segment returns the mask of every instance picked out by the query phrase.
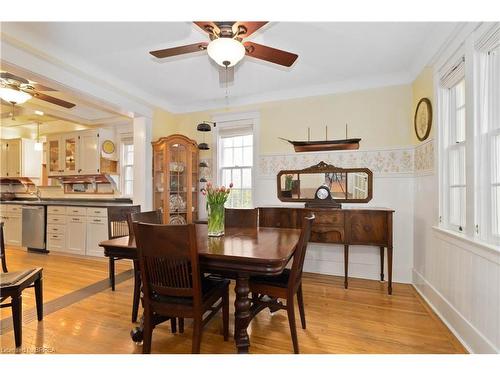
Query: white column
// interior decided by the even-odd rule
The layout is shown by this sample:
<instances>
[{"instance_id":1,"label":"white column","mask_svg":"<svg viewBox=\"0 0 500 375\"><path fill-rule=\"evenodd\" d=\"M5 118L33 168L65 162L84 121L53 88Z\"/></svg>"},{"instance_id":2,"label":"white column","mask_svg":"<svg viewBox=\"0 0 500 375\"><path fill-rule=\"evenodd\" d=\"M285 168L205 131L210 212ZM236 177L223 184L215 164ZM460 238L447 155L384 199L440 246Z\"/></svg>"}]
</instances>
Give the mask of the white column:
<instances>
[{"instance_id":1,"label":"white column","mask_svg":"<svg viewBox=\"0 0 500 375\"><path fill-rule=\"evenodd\" d=\"M134 173L133 196L133 204L141 204L141 211L148 211L152 209L152 148L151 144L152 124L152 119L145 117L138 117L133 119L134 158Z\"/></svg>"}]
</instances>

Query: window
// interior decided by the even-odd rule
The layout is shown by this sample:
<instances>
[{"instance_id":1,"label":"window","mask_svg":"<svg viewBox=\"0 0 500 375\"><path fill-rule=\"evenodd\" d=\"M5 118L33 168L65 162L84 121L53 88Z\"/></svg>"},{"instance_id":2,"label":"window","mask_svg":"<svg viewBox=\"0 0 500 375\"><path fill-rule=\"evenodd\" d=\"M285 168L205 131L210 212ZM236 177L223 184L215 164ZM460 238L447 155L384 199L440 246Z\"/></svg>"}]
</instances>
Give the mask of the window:
<instances>
[{"instance_id":1,"label":"window","mask_svg":"<svg viewBox=\"0 0 500 375\"><path fill-rule=\"evenodd\" d=\"M133 193L134 159L134 149L133 140L129 138L122 140L121 150L122 149L121 161L122 169L121 174L122 172L122 187L121 185L122 196L132 197Z\"/></svg>"},{"instance_id":2,"label":"window","mask_svg":"<svg viewBox=\"0 0 500 375\"><path fill-rule=\"evenodd\" d=\"M452 230L462 232L469 238L500 246L500 52L500 23L486 24L469 36L457 54L462 56L457 62L440 71L440 86L437 93L438 102L440 174L440 225Z\"/></svg>"},{"instance_id":3,"label":"window","mask_svg":"<svg viewBox=\"0 0 500 375\"><path fill-rule=\"evenodd\" d=\"M449 104L448 143L446 151L447 155L449 176L448 177L448 211L449 225L463 232L466 221L466 136L465 131L466 127L465 98L465 81L463 78L459 83L449 89Z\"/></svg>"},{"instance_id":4,"label":"window","mask_svg":"<svg viewBox=\"0 0 500 375\"><path fill-rule=\"evenodd\" d=\"M243 127L245 128L224 129L219 132L218 150L219 170L219 180L221 185L228 186L232 183L233 187L225 206L229 208L247 208L252 207L252 185L253 163L253 136L251 127Z\"/></svg>"}]
</instances>

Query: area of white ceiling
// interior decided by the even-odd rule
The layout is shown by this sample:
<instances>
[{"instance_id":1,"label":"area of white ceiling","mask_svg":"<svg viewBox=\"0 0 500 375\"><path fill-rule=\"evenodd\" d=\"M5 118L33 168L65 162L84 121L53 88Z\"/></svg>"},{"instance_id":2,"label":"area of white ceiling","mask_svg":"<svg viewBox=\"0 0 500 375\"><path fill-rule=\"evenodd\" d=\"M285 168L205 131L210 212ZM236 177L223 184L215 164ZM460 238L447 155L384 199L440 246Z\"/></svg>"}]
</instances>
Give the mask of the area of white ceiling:
<instances>
[{"instance_id":1,"label":"area of white ceiling","mask_svg":"<svg viewBox=\"0 0 500 375\"><path fill-rule=\"evenodd\" d=\"M272 22L251 36L252 41L299 54L299 58L290 69L247 57L236 67L234 84L229 87L229 100L226 99L226 89L219 85L218 69L204 52L159 60L147 53L152 50L177 46L208 40L207 35L190 22L129 23L2 23L2 34L9 36L65 63L117 86L138 98L174 112L183 112L266 101L406 83L410 82L439 49L455 28L457 24L424 22L416 23L350 23Z\"/></svg>"}]
</instances>

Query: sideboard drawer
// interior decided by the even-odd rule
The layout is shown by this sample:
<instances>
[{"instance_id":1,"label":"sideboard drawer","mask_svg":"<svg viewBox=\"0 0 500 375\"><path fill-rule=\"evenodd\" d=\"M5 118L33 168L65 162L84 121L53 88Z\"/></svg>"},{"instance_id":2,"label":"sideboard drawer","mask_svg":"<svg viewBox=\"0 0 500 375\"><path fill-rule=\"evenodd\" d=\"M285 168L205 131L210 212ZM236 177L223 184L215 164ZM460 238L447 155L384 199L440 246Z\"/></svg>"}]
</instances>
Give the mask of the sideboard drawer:
<instances>
[{"instance_id":1,"label":"sideboard drawer","mask_svg":"<svg viewBox=\"0 0 500 375\"><path fill-rule=\"evenodd\" d=\"M345 239L344 230L343 226L328 225L318 224L314 223L312 227L311 232L310 242L327 243L344 243Z\"/></svg>"},{"instance_id":2,"label":"sideboard drawer","mask_svg":"<svg viewBox=\"0 0 500 375\"><path fill-rule=\"evenodd\" d=\"M387 245L388 241L387 234L388 236L388 220L386 212L370 212L366 211L360 212L355 212L351 211L349 215L348 224L348 230L350 234L348 240L350 244L381 245Z\"/></svg>"},{"instance_id":3,"label":"sideboard drawer","mask_svg":"<svg viewBox=\"0 0 500 375\"><path fill-rule=\"evenodd\" d=\"M344 213L335 211L333 212L316 211L315 213L312 208L310 212L314 212L315 216L315 219L314 224L318 224L333 225L343 226L344 224Z\"/></svg>"}]
</instances>

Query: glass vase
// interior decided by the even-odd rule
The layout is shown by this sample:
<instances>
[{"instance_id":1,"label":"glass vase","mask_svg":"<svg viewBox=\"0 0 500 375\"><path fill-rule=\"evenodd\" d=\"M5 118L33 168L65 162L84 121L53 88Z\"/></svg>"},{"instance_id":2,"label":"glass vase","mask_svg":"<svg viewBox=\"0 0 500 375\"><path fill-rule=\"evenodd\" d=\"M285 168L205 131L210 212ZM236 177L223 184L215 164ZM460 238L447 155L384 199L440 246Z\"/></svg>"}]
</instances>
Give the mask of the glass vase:
<instances>
[{"instance_id":1,"label":"glass vase","mask_svg":"<svg viewBox=\"0 0 500 375\"><path fill-rule=\"evenodd\" d=\"M224 204L214 203L212 204L208 204L208 236L214 237L223 236L224 234L224 229L225 213Z\"/></svg>"}]
</instances>

